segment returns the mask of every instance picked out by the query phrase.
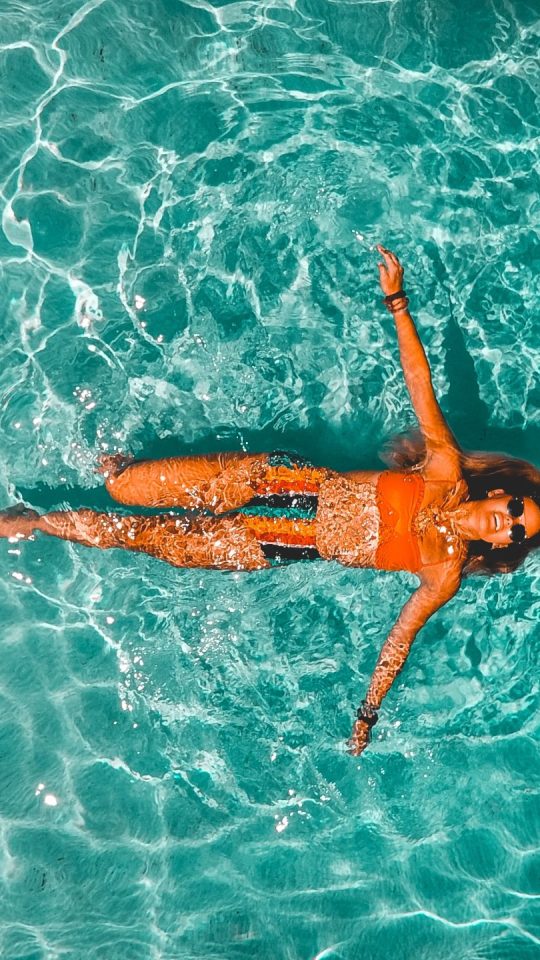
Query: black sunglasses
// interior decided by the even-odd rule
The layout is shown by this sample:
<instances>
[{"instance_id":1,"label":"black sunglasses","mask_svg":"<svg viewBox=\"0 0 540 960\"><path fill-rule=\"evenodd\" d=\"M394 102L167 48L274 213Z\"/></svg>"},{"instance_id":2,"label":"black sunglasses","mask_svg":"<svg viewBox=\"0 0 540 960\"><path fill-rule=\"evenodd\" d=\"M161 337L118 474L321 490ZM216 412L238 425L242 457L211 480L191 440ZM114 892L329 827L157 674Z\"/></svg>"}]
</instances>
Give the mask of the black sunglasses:
<instances>
[{"instance_id":1,"label":"black sunglasses","mask_svg":"<svg viewBox=\"0 0 540 960\"><path fill-rule=\"evenodd\" d=\"M521 517L524 512L524 503L522 498L518 497L514 497L508 502L507 509L509 515L513 518ZM526 531L523 524L515 524L511 527L510 534L510 540L514 543L522 543L526 538Z\"/></svg>"}]
</instances>

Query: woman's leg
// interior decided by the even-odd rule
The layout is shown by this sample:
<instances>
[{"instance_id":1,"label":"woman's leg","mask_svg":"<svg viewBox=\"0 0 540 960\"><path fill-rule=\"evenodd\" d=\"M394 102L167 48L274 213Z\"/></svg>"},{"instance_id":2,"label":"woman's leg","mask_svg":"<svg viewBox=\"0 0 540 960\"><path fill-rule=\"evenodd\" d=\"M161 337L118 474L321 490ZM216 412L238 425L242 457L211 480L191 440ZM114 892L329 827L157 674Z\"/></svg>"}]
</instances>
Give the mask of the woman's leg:
<instances>
[{"instance_id":1,"label":"woman's leg","mask_svg":"<svg viewBox=\"0 0 540 960\"><path fill-rule=\"evenodd\" d=\"M203 567L227 570L255 570L270 566L258 542L239 516L222 518L206 517L191 518L166 515L147 517L99 513L85 509L74 511L58 511L40 516L29 511L28 515L14 515L8 511L0 514L0 536L24 540L37 531L88 546L106 549L117 547L149 554L178 567Z\"/></svg>"},{"instance_id":2,"label":"woman's leg","mask_svg":"<svg viewBox=\"0 0 540 960\"><path fill-rule=\"evenodd\" d=\"M103 457L101 463L101 471L104 475L106 488L112 497L120 503L144 506L175 507L190 509L208 509L217 514L234 509L247 503L254 495L253 484L264 475L268 460L266 454L222 453L207 456L170 458L127 463L124 457Z\"/></svg>"}]
</instances>

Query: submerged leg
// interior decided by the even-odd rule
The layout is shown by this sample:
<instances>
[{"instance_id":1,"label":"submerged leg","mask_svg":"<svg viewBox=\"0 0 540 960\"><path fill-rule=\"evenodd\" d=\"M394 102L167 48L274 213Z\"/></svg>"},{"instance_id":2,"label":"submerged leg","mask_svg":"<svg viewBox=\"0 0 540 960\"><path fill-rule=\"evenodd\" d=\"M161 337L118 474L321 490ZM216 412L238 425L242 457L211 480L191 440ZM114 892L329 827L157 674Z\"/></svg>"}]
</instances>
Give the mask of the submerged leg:
<instances>
[{"instance_id":1,"label":"submerged leg","mask_svg":"<svg viewBox=\"0 0 540 960\"><path fill-rule=\"evenodd\" d=\"M254 485L264 474L269 459L266 454L221 453L206 456L169 458L165 459L130 462L123 457L103 457L101 468L109 494L120 503L147 506L179 507L187 509L208 509L216 513L232 510L247 503L254 495Z\"/></svg>"},{"instance_id":2,"label":"submerged leg","mask_svg":"<svg viewBox=\"0 0 540 960\"><path fill-rule=\"evenodd\" d=\"M106 549L117 547L149 554L178 567L202 567L229 570L253 570L269 567L258 541L239 516L219 518L209 517L188 518L165 515L150 517L99 513L85 509L75 511L58 511L43 515L17 516L0 513L0 536L25 539L37 531L88 546Z\"/></svg>"}]
</instances>

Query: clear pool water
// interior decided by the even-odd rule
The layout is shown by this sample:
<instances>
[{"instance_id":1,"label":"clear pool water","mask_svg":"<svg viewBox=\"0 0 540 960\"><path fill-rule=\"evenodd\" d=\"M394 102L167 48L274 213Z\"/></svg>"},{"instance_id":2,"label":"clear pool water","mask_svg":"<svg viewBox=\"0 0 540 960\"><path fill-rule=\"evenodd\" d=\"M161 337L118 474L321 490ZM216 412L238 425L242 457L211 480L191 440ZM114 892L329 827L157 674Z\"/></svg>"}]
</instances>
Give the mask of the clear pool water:
<instances>
[{"instance_id":1,"label":"clear pool water","mask_svg":"<svg viewBox=\"0 0 540 960\"><path fill-rule=\"evenodd\" d=\"M224 449L288 449L338 468L375 467L384 440L414 422L400 372L390 318L380 307L373 243L382 240L402 256L412 303L444 408L463 444L539 459L539 347L538 4L533 0L207 2L203 0L6 0L0 9L0 275L1 503L20 497L37 507L108 504L93 469L99 451L121 449L146 457ZM509 579L473 580L424 630L385 707L373 744L358 762L342 747L382 642L415 580L308 563L246 576L175 570L141 555L93 551L45 538L19 546L0 543L0 954L3 960L380 960L531 960L538 957L538 557Z\"/></svg>"}]
</instances>

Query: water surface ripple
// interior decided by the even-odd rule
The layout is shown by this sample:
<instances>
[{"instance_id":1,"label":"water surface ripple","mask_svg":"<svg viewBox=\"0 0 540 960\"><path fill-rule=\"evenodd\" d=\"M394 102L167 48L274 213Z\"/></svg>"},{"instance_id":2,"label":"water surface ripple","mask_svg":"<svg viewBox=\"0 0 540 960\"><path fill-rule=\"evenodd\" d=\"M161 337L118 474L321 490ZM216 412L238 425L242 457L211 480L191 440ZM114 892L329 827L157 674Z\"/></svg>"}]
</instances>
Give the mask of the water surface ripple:
<instances>
[{"instance_id":1,"label":"water surface ripple","mask_svg":"<svg viewBox=\"0 0 540 960\"><path fill-rule=\"evenodd\" d=\"M2 504L20 495L42 510L57 505L106 506L93 466L100 451L122 449L143 457L223 449L290 449L335 468L376 467L383 440L414 421L401 376L390 318L380 309L373 246L380 239L399 252L407 267L407 286L446 414L464 444L538 459L539 135L538 4L533 0L207 2L203 0L9 0L0 10L0 407ZM0 953L3 960L271 960L532 960L538 956L538 560L508 579L471 580L423 632L388 700L371 749L357 762L342 747L385 635L414 582L412 577L306 564L250 575L174 570L143 556L95 551L44 539L0 547L1 634L0 679Z\"/></svg>"}]
</instances>

